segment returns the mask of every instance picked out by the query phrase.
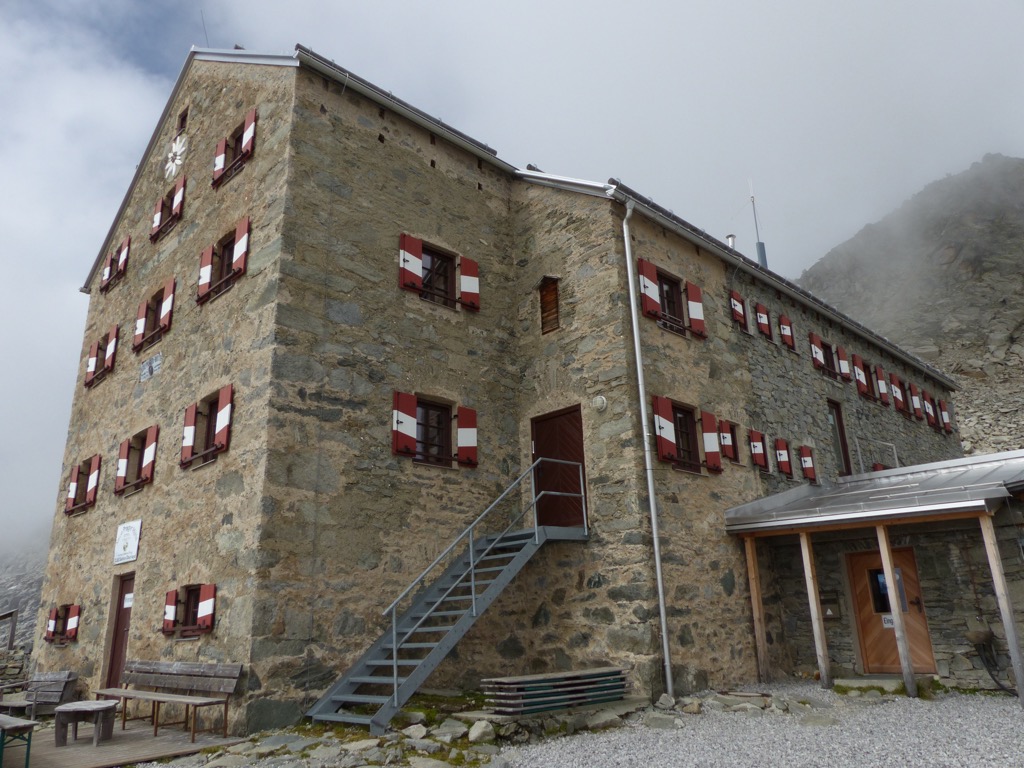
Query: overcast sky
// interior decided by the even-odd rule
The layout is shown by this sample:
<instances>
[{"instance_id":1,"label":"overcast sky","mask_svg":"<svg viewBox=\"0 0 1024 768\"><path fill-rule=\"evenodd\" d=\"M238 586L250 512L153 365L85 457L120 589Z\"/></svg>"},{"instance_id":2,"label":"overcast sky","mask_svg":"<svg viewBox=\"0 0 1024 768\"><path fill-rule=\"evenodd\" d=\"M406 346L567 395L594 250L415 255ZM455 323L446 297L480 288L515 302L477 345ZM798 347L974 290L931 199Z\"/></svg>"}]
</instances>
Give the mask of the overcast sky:
<instances>
[{"instance_id":1,"label":"overcast sky","mask_svg":"<svg viewBox=\"0 0 1024 768\"><path fill-rule=\"evenodd\" d=\"M87 297L79 292L191 45L289 54L299 42L488 145L515 166L533 163L549 173L600 181L615 177L719 239L735 232L739 251L755 256L751 184L771 268L790 279L869 222L876 221L932 180L960 171L990 151L1024 158L1024 46L1024 4L1019 0L864 0L846 4L811 0L632 0L519 0L515 2L262 0L0 0L0 189L0 253L5 262L0 298L6 367L0 382L0 417L7 433L0 442L0 548L29 537L44 541L66 485L61 466L71 400L80 365Z\"/></svg>"}]
</instances>

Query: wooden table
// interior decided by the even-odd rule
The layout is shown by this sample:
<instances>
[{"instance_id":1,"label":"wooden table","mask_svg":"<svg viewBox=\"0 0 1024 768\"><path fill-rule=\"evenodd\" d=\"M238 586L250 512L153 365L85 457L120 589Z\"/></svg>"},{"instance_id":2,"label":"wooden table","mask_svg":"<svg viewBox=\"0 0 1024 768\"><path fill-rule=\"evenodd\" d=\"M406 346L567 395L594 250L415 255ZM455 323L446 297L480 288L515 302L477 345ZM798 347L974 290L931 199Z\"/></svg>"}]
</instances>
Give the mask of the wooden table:
<instances>
[{"instance_id":1,"label":"wooden table","mask_svg":"<svg viewBox=\"0 0 1024 768\"><path fill-rule=\"evenodd\" d=\"M67 727L71 724L73 738L77 741L78 733L78 722L92 720L94 726L93 735L93 745L97 747L100 741L112 739L117 700L100 700L98 701L79 701L57 706L55 712L55 743L57 747L67 746Z\"/></svg>"},{"instance_id":2,"label":"wooden table","mask_svg":"<svg viewBox=\"0 0 1024 768\"><path fill-rule=\"evenodd\" d=\"M35 721L22 719L0 714L0 767L3 762L3 756L6 745L16 742L24 742L26 749L25 768L29 767L32 731L39 723Z\"/></svg>"}]
</instances>

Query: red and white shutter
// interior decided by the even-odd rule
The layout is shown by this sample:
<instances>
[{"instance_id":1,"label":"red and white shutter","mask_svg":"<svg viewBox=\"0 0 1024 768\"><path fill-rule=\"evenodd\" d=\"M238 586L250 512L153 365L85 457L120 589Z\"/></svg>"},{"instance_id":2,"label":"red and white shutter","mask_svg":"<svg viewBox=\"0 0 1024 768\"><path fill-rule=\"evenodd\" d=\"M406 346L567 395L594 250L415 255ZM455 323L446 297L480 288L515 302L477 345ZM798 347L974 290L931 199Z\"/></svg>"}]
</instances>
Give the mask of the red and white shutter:
<instances>
[{"instance_id":1,"label":"red and white shutter","mask_svg":"<svg viewBox=\"0 0 1024 768\"><path fill-rule=\"evenodd\" d=\"M206 630L210 630L213 628L215 613L216 585L212 584L201 584L199 591L199 601L197 615L197 627Z\"/></svg>"},{"instance_id":2,"label":"red and white shutter","mask_svg":"<svg viewBox=\"0 0 1024 768\"><path fill-rule=\"evenodd\" d=\"M793 475L792 465L787 441L781 438L777 438L774 442L776 462L780 472L791 478Z\"/></svg>"},{"instance_id":3,"label":"red and white shutter","mask_svg":"<svg viewBox=\"0 0 1024 768\"><path fill-rule=\"evenodd\" d=\"M849 361L845 349L841 347L836 347L836 354L838 361L839 371L840 375L845 381L849 381L853 378Z\"/></svg>"},{"instance_id":4,"label":"red and white shutter","mask_svg":"<svg viewBox=\"0 0 1024 768\"><path fill-rule=\"evenodd\" d=\"M672 462L677 459L677 445L674 425L674 421L671 401L667 398L658 396L652 396L652 407L658 460Z\"/></svg>"},{"instance_id":5,"label":"red and white shutter","mask_svg":"<svg viewBox=\"0 0 1024 768\"><path fill-rule=\"evenodd\" d=\"M392 450L395 455L415 456L417 443L417 400L415 395L395 391L393 399L392 430Z\"/></svg>"},{"instance_id":6,"label":"red and white shutter","mask_svg":"<svg viewBox=\"0 0 1024 768\"><path fill-rule=\"evenodd\" d=\"M131 444L131 439L126 439L120 443L119 447L118 456L114 486L114 493L118 494L123 492L126 484L128 466Z\"/></svg>"},{"instance_id":7,"label":"red and white shutter","mask_svg":"<svg viewBox=\"0 0 1024 768\"><path fill-rule=\"evenodd\" d=\"M185 198L185 192L186 178L183 174L176 183L172 200L171 216L180 218L183 213L183 209Z\"/></svg>"},{"instance_id":8,"label":"red and white shutter","mask_svg":"<svg viewBox=\"0 0 1024 768\"><path fill-rule=\"evenodd\" d=\"M660 292L656 266L651 262L639 258L637 263L641 296L641 308L643 313L650 317L657 318L661 317Z\"/></svg>"},{"instance_id":9,"label":"red and white shutter","mask_svg":"<svg viewBox=\"0 0 1024 768\"><path fill-rule=\"evenodd\" d=\"M115 274L123 274L126 270L127 262L129 257L130 247L130 236L126 236L122 242L118 251L117 263L116 265Z\"/></svg>"},{"instance_id":10,"label":"red and white shutter","mask_svg":"<svg viewBox=\"0 0 1024 768\"><path fill-rule=\"evenodd\" d=\"M245 217L236 224L235 239L232 257L232 270L235 275L240 275L245 273L246 269L247 258L249 250L250 221L249 217Z\"/></svg>"},{"instance_id":11,"label":"red and white shutter","mask_svg":"<svg viewBox=\"0 0 1024 768\"><path fill-rule=\"evenodd\" d=\"M809 337L812 359L812 363L815 368L820 369L825 368L824 350L820 336L810 331Z\"/></svg>"},{"instance_id":12,"label":"red and white shutter","mask_svg":"<svg viewBox=\"0 0 1024 768\"><path fill-rule=\"evenodd\" d=\"M755 312L758 330L765 336L771 337L771 329L768 311L766 306L758 302L755 306Z\"/></svg>"},{"instance_id":13,"label":"red and white shutter","mask_svg":"<svg viewBox=\"0 0 1024 768\"><path fill-rule=\"evenodd\" d=\"M726 419L719 422L719 434L721 450L723 457L733 461L737 460L737 446L734 445L733 440L731 425Z\"/></svg>"},{"instance_id":14,"label":"red and white shutter","mask_svg":"<svg viewBox=\"0 0 1024 768\"><path fill-rule=\"evenodd\" d=\"M200 264L200 268L197 292L197 301L203 301L208 295L212 285L212 269L214 253L214 246L210 245L201 252Z\"/></svg>"},{"instance_id":15,"label":"red and white shutter","mask_svg":"<svg viewBox=\"0 0 1024 768\"><path fill-rule=\"evenodd\" d=\"M78 605L70 605L65 620L64 640L76 640L78 631L81 607Z\"/></svg>"},{"instance_id":16,"label":"red and white shutter","mask_svg":"<svg viewBox=\"0 0 1024 768\"><path fill-rule=\"evenodd\" d=\"M730 306L732 318L746 329L746 314L744 301L741 295L736 291L730 291Z\"/></svg>"},{"instance_id":17,"label":"red and white shutter","mask_svg":"<svg viewBox=\"0 0 1024 768\"><path fill-rule=\"evenodd\" d=\"M241 150L241 155L248 155L252 153L254 149L255 135L257 116L257 110L254 108L248 112L245 118L242 137Z\"/></svg>"},{"instance_id":18,"label":"red and white shutter","mask_svg":"<svg viewBox=\"0 0 1024 768\"><path fill-rule=\"evenodd\" d=\"M112 274L114 253L109 253L105 260L101 274L100 290L104 291L109 284Z\"/></svg>"},{"instance_id":19,"label":"red and white shutter","mask_svg":"<svg viewBox=\"0 0 1024 768\"><path fill-rule=\"evenodd\" d=\"M937 424L937 419L932 397L927 392L922 389L921 397L928 425L935 427Z\"/></svg>"},{"instance_id":20,"label":"red and white shutter","mask_svg":"<svg viewBox=\"0 0 1024 768\"><path fill-rule=\"evenodd\" d=\"M864 396L868 396L870 391L868 387L867 376L863 360L858 354L854 354L852 358L854 374L858 394Z\"/></svg>"},{"instance_id":21,"label":"red and white shutter","mask_svg":"<svg viewBox=\"0 0 1024 768\"><path fill-rule=\"evenodd\" d=\"M222 177L226 169L226 157L227 139L225 138L218 142L216 149L213 173L213 183L216 184Z\"/></svg>"},{"instance_id":22,"label":"red and white shutter","mask_svg":"<svg viewBox=\"0 0 1024 768\"><path fill-rule=\"evenodd\" d=\"M883 405L888 406L890 402L890 398L887 385L885 373L881 365L875 365L874 370L875 380L878 396L880 401Z\"/></svg>"},{"instance_id":23,"label":"red and white shutter","mask_svg":"<svg viewBox=\"0 0 1024 768\"><path fill-rule=\"evenodd\" d=\"M785 315L780 315L778 319L780 332L780 335L784 344L791 350L795 350L795 339L793 332L791 320Z\"/></svg>"},{"instance_id":24,"label":"red and white shutter","mask_svg":"<svg viewBox=\"0 0 1024 768\"><path fill-rule=\"evenodd\" d=\"M76 499L80 472L80 466L77 464L72 467L70 472L68 493L66 499L65 512L69 512L74 508Z\"/></svg>"},{"instance_id":25,"label":"red and white shutter","mask_svg":"<svg viewBox=\"0 0 1024 768\"><path fill-rule=\"evenodd\" d=\"M150 235L151 239L156 238L159 232L163 222L164 208L164 201L162 198L156 202L154 210Z\"/></svg>"},{"instance_id":26,"label":"red and white shutter","mask_svg":"<svg viewBox=\"0 0 1024 768\"><path fill-rule=\"evenodd\" d=\"M749 442L751 454L751 458L754 465L763 469L767 470L768 464L765 448L765 441L764 434L758 431L751 429L749 432Z\"/></svg>"},{"instance_id":27,"label":"red and white shutter","mask_svg":"<svg viewBox=\"0 0 1024 768\"><path fill-rule=\"evenodd\" d=\"M162 631L166 634L173 634L177 621L178 594L177 590L169 590L165 596L165 604L164 615L162 625Z\"/></svg>"},{"instance_id":28,"label":"red and white shutter","mask_svg":"<svg viewBox=\"0 0 1024 768\"><path fill-rule=\"evenodd\" d=\"M816 470L814 464L812 449L807 446L800 446L798 450L802 472L805 479L812 483L816 483Z\"/></svg>"},{"instance_id":29,"label":"red and white shutter","mask_svg":"<svg viewBox=\"0 0 1024 768\"><path fill-rule=\"evenodd\" d=\"M233 404L233 385L228 384L219 390L216 409L214 443L218 452L226 451L229 447Z\"/></svg>"},{"instance_id":30,"label":"red and white shutter","mask_svg":"<svg viewBox=\"0 0 1024 768\"><path fill-rule=\"evenodd\" d=\"M701 424L703 436L703 442L705 457L705 466L712 472L722 472L722 455L719 441L718 426L718 421L714 413L701 412Z\"/></svg>"},{"instance_id":31,"label":"red and white shutter","mask_svg":"<svg viewBox=\"0 0 1024 768\"><path fill-rule=\"evenodd\" d=\"M86 490L85 503L87 505L94 504L97 497L101 457L99 453L92 457L90 467Z\"/></svg>"},{"instance_id":32,"label":"red and white shutter","mask_svg":"<svg viewBox=\"0 0 1024 768\"><path fill-rule=\"evenodd\" d=\"M97 370L99 350L99 341L92 343L87 358L87 364L84 381L84 386L88 387L93 383Z\"/></svg>"},{"instance_id":33,"label":"red and white shutter","mask_svg":"<svg viewBox=\"0 0 1024 768\"><path fill-rule=\"evenodd\" d=\"M905 412L907 409L907 404L904 399L903 386L899 377L895 374L890 374L890 380L894 404L898 412Z\"/></svg>"},{"instance_id":34,"label":"red and white shutter","mask_svg":"<svg viewBox=\"0 0 1024 768\"><path fill-rule=\"evenodd\" d=\"M44 640L48 642L53 642L55 638L56 626L58 615L58 608L54 607L50 611L44 636Z\"/></svg>"},{"instance_id":35,"label":"red and white shutter","mask_svg":"<svg viewBox=\"0 0 1024 768\"><path fill-rule=\"evenodd\" d=\"M155 463L155 459L159 430L159 425L153 425L147 430L139 476L139 480L143 482L148 482L152 481Z\"/></svg>"},{"instance_id":36,"label":"red and white shutter","mask_svg":"<svg viewBox=\"0 0 1024 768\"><path fill-rule=\"evenodd\" d=\"M915 384L911 383L910 382L909 387L911 399L911 405L914 416L919 420L924 419L921 399L918 388Z\"/></svg>"},{"instance_id":37,"label":"red and white shutter","mask_svg":"<svg viewBox=\"0 0 1024 768\"><path fill-rule=\"evenodd\" d=\"M418 291L422 290L422 241L404 233L400 235L399 274L399 286L407 290Z\"/></svg>"},{"instance_id":38,"label":"red and white shutter","mask_svg":"<svg viewBox=\"0 0 1024 768\"><path fill-rule=\"evenodd\" d=\"M159 327L162 332L167 332L171 326L176 279L172 277L166 283L163 290L163 300L160 308L159 321Z\"/></svg>"},{"instance_id":39,"label":"red and white shutter","mask_svg":"<svg viewBox=\"0 0 1024 768\"><path fill-rule=\"evenodd\" d=\"M460 260L460 302L463 307L472 311L478 311L480 307L479 267L476 261L462 256Z\"/></svg>"},{"instance_id":40,"label":"red and white shutter","mask_svg":"<svg viewBox=\"0 0 1024 768\"><path fill-rule=\"evenodd\" d=\"M142 347L146 334L146 324L148 309L148 302L144 301L139 304L137 313L137 317L134 330L133 343L133 350L137 351Z\"/></svg>"},{"instance_id":41,"label":"red and white shutter","mask_svg":"<svg viewBox=\"0 0 1024 768\"><path fill-rule=\"evenodd\" d=\"M186 466L192 459L195 451L196 423L197 418L198 404L194 403L186 407L184 422L180 462L182 466Z\"/></svg>"},{"instance_id":42,"label":"red and white shutter","mask_svg":"<svg viewBox=\"0 0 1024 768\"><path fill-rule=\"evenodd\" d=\"M106 347L103 351L104 355L103 370L108 373L114 369L119 332L119 327L116 323L108 330Z\"/></svg>"},{"instance_id":43,"label":"red and white shutter","mask_svg":"<svg viewBox=\"0 0 1024 768\"><path fill-rule=\"evenodd\" d=\"M691 282L687 281L685 285L686 292L689 323L689 330L697 336L706 337L706 325L704 317L704 311L702 299L702 292L699 286Z\"/></svg>"},{"instance_id":44,"label":"red and white shutter","mask_svg":"<svg viewBox=\"0 0 1024 768\"><path fill-rule=\"evenodd\" d=\"M952 426L949 411L946 402L940 399L938 402L938 408L941 420L942 429L946 432L952 432Z\"/></svg>"},{"instance_id":45,"label":"red and white shutter","mask_svg":"<svg viewBox=\"0 0 1024 768\"><path fill-rule=\"evenodd\" d=\"M473 409L459 406L457 410L457 463L472 466L476 466L478 462L478 451L477 412Z\"/></svg>"}]
</instances>

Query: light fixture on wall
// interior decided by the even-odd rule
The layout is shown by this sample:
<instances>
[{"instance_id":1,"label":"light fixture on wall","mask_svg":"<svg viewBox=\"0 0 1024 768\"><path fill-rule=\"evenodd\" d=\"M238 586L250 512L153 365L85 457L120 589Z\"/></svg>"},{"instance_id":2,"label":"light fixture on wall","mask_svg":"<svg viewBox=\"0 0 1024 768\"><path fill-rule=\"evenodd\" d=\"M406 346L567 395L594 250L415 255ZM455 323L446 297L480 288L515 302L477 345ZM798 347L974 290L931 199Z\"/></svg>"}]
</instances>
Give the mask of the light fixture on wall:
<instances>
[{"instance_id":1,"label":"light fixture on wall","mask_svg":"<svg viewBox=\"0 0 1024 768\"><path fill-rule=\"evenodd\" d=\"M603 412L607 407L608 403L606 398L602 395L598 395L593 398L592 403L593 408L599 412Z\"/></svg>"}]
</instances>

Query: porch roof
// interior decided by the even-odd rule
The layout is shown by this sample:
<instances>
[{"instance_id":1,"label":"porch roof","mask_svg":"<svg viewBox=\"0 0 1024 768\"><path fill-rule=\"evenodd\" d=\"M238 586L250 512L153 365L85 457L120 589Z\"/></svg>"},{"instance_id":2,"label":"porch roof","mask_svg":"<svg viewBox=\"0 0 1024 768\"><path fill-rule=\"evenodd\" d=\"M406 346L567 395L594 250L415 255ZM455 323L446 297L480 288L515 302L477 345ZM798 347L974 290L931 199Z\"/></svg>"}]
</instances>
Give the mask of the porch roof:
<instances>
[{"instance_id":1,"label":"porch roof","mask_svg":"<svg viewBox=\"0 0 1024 768\"><path fill-rule=\"evenodd\" d=\"M971 516L993 513L1006 498L1019 493L1024 486L1024 450L884 470L841 478L835 484L807 485L740 505L726 510L726 532L737 534L772 535L807 529L865 527L887 522Z\"/></svg>"}]
</instances>

